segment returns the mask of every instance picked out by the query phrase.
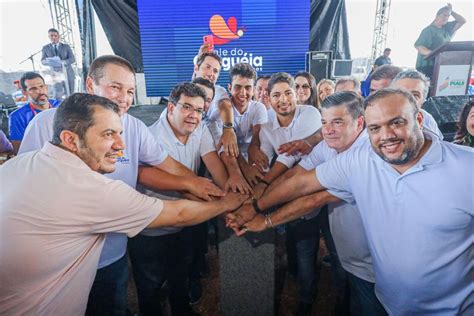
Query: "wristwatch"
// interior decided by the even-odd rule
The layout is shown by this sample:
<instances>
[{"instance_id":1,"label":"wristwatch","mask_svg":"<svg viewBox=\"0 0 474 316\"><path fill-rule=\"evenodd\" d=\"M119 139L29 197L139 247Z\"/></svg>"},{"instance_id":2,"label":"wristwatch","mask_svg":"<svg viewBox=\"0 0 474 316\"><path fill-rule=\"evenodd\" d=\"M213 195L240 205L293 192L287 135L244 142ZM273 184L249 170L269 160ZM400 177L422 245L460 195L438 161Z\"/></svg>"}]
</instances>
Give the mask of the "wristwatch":
<instances>
[{"instance_id":1,"label":"wristwatch","mask_svg":"<svg viewBox=\"0 0 474 316\"><path fill-rule=\"evenodd\" d=\"M230 129L234 128L234 126L232 122L228 122L230 123L224 123L223 126L224 129Z\"/></svg>"}]
</instances>

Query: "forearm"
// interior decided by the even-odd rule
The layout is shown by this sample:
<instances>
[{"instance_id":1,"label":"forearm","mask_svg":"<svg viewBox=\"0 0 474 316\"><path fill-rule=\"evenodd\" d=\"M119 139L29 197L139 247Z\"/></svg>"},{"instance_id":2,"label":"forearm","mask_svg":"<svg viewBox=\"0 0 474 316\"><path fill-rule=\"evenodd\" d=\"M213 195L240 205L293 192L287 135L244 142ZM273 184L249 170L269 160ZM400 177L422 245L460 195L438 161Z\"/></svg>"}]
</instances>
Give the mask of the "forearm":
<instances>
[{"instance_id":1,"label":"forearm","mask_svg":"<svg viewBox=\"0 0 474 316\"><path fill-rule=\"evenodd\" d=\"M315 208L319 208L329 203L339 201L339 199L326 191L322 191L313 194L301 197L295 200L288 203L276 211L270 214L271 221L274 225L278 225L290 222L308 214L312 212Z\"/></svg>"},{"instance_id":2,"label":"forearm","mask_svg":"<svg viewBox=\"0 0 474 316\"><path fill-rule=\"evenodd\" d=\"M421 55L426 56L430 54L431 52L431 50L423 46L417 46L416 48Z\"/></svg>"},{"instance_id":3,"label":"forearm","mask_svg":"<svg viewBox=\"0 0 474 316\"><path fill-rule=\"evenodd\" d=\"M264 210L276 205L281 204L312 193L322 190L323 188L316 179L314 170L310 170L302 172L288 179L263 196L258 201L258 205L260 209Z\"/></svg>"},{"instance_id":4,"label":"forearm","mask_svg":"<svg viewBox=\"0 0 474 316\"><path fill-rule=\"evenodd\" d=\"M224 190L226 183L228 179L228 174L226 168L223 163L219 158L216 152L212 152L202 157L205 164L213 180L220 188Z\"/></svg>"},{"instance_id":5,"label":"forearm","mask_svg":"<svg viewBox=\"0 0 474 316\"><path fill-rule=\"evenodd\" d=\"M267 193L270 192L280 185L282 183L288 179L292 177L296 174L297 174L299 168L302 168L298 166L294 166L296 167L291 168L271 182L270 186L268 187L266 191Z\"/></svg>"},{"instance_id":6,"label":"forearm","mask_svg":"<svg viewBox=\"0 0 474 316\"><path fill-rule=\"evenodd\" d=\"M236 157L230 156L231 155L226 155L223 151L220 156L223 163L229 175L229 176L236 175L242 177L243 177L243 175Z\"/></svg>"},{"instance_id":7,"label":"forearm","mask_svg":"<svg viewBox=\"0 0 474 316\"><path fill-rule=\"evenodd\" d=\"M313 148L320 142L324 139L323 138L321 132L321 128L320 128L313 134L305 138L304 141L308 142Z\"/></svg>"},{"instance_id":8,"label":"forearm","mask_svg":"<svg viewBox=\"0 0 474 316\"><path fill-rule=\"evenodd\" d=\"M221 120L225 123L233 123L234 120L232 106L231 100L227 98L223 99L218 102L218 107Z\"/></svg>"},{"instance_id":9,"label":"forearm","mask_svg":"<svg viewBox=\"0 0 474 316\"><path fill-rule=\"evenodd\" d=\"M464 17L457 13L453 11L451 11L451 16L455 19L457 23L464 24L466 23L466 19Z\"/></svg>"},{"instance_id":10,"label":"forearm","mask_svg":"<svg viewBox=\"0 0 474 316\"><path fill-rule=\"evenodd\" d=\"M189 191L189 178L185 176L179 176L171 174L163 170L161 170L155 167L147 166L140 166L138 172L138 183L144 186L153 190L162 190L185 191Z\"/></svg>"},{"instance_id":11,"label":"forearm","mask_svg":"<svg viewBox=\"0 0 474 316\"><path fill-rule=\"evenodd\" d=\"M263 179L266 182L270 184L281 175L285 173L288 169L285 165L279 162L276 162L271 168L268 173L266 173Z\"/></svg>"}]
</instances>

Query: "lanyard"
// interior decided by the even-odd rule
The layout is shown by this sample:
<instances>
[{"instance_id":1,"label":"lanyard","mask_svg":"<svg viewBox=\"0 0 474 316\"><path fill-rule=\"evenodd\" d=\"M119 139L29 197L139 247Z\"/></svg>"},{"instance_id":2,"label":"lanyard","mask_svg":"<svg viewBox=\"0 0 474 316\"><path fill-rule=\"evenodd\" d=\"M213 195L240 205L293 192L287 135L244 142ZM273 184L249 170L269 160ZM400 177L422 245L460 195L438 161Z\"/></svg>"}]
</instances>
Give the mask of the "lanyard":
<instances>
[{"instance_id":1,"label":"lanyard","mask_svg":"<svg viewBox=\"0 0 474 316\"><path fill-rule=\"evenodd\" d=\"M35 117L37 114L38 114L36 110L32 105L33 104L29 103L29 106ZM52 107L52 106L48 101L49 105L49 109L53 108Z\"/></svg>"}]
</instances>

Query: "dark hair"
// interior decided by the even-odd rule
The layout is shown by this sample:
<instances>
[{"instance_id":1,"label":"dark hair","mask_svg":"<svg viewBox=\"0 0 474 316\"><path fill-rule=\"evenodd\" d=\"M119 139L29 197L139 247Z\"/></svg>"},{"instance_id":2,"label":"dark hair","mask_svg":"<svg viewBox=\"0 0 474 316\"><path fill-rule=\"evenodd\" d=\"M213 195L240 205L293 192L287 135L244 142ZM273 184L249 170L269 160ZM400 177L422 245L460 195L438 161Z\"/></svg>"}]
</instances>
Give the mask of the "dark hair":
<instances>
[{"instance_id":1,"label":"dark hair","mask_svg":"<svg viewBox=\"0 0 474 316\"><path fill-rule=\"evenodd\" d=\"M388 79L393 80L402 70L401 68L393 65L386 64L379 67L372 73L371 80L375 80Z\"/></svg>"},{"instance_id":2,"label":"dark hair","mask_svg":"<svg viewBox=\"0 0 474 316\"><path fill-rule=\"evenodd\" d=\"M33 72L25 72L20 79L20 83L23 90L26 91L27 88L26 85L25 81L27 80L31 80L37 78L41 78L44 84L44 79L40 74Z\"/></svg>"},{"instance_id":3,"label":"dark hair","mask_svg":"<svg viewBox=\"0 0 474 316\"><path fill-rule=\"evenodd\" d=\"M194 78L192 81L193 84L198 84L206 87L212 90L213 92L213 98L215 95L215 87L214 83L207 79L200 77L196 77L198 78Z\"/></svg>"},{"instance_id":4,"label":"dark hair","mask_svg":"<svg viewBox=\"0 0 474 316\"><path fill-rule=\"evenodd\" d=\"M394 95L398 95L403 97L408 100L410 105L411 105L414 116L415 117L419 110L416 104L416 101L412 94L405 90L401 89L386 88L377 91L372 94L368 96L364 103L364 108L366 111L367 107L372 106L374 102L387 97Z\"/></svg>"},{"instance_id":5,"label":"dark hair","mask_svg":"<svg viewBox=\"0 0 474 316\"><path fill-rule=\"evenodd\" d=\"M364 115L363 99L357 94L353 92L349 91L341 91L343 92L338 92L331 95L327 97L323 100L321 104L321 108L328 109L332 107L341 106L345 106L347 110L350 114L353 119L355 120Z\"/></svg>"},{"instance_id":6,"label":"dark hair","mask_svg":"<svg viewBox=\"0 0 474 316\"><path fill-rule=\"evenodd\" d=\"M428 94L430 86L430 81L428 77L422 73L418 71L413 69L409 69L401 72L396 75L391 84L393 84L400 80L405 79L413 79L422 81L424 85L424 89L423 94L424 98L426 98Z\"/></svg>"},{"instance_id":7,"label":"dark hair","mask_svg":"<svg viewBox=\"0 0 474 316\"><path fill-rule=\"evenodd\" d=\"M436 16L442 15L441 14L446 11L451 11L450 7L446 5L446 6L441 7L441 8L437 11Z\"/></svg>"},{"instance_id":8,"label":"dark hair","mask_svg":"<svg viewBox=\"0 0 474 316\"><path fill-rule=\"evenodd\" d=\"M255 69L248 63L236 63L232 68L229 73L230 81L231 84L234 76L240 76L244 78L251 79L255 80L257 76Z\"/></svg>"},{"instance_id":9,"label":"dark hair","mask_svg":"<svg viewBox=\"0 0 474 316\"><path fill-rule=\"evenodd\" d=\"M310 88L311 92L310 97L307 103L315 107L318 107L317 96L316 80L314 76L310 73L305 71L299 71L294 77L295 81L297 77L303 77L308 81Z\"/></svg>"},{"instance_id":10,"label":"dark hair","mask_svg":"<svg viewBox=\"0 0 474 316\"><path fill-rule=\"evenodd\" d=\"M119 56L115 55L103 55L94 59L89 67L88 76L92 78L97 85L99 81L104 75L104 69L108 64L112 64L123 67L128 70L135 75L135 71L133 67L129 61Z\"/></svg>"},{"instance_id":11,"label":"dark hair","mask_svg":"<svg viewBox=\"0 0 474 316\"><path fill-rule=\"evenodd\" d=\"M217 60L220 66L222 66L222 60L220 56L217 53L213 52L206 52L208 53L204 53L198 56L198 58L196 62L196 64L198 67L199 68L207 57L209 57L213 58Z\"/></svg>"},{"instance_id":12,"label":"dark hair","mask_svg":"<svg viewBox=\"0 0 474 316\"><path fill-rule=\"evenodd\" d=\"M386 48L385 47L384 52L391 51L391 49L390 48Z\"/></svg>"},{"instance_id":13,"label":"dark hair","mask_svg":"<svg viewBox=\"0 0 474 316\"><path fill-rule=\"evenodd\" d=\"M457 123L457 130L454 139L456 140L461 139L468 134L467 128L467 124L466 124L468 116L470 111L474 106L474 98L470 98L470 99L463 108L458 122Z\"/></svg>"},{"instance_id":14,"label":"dark hair","mask_svg":"<svg viewBox=\"0 0 474 316\"><path fill-rule=\"evenodd\" d=\"M169 102L170 102L176 105L183 94L188 97L201 97L206 103L206 94L204 90L195 84L190 82L182 82L175 86L170 93L169 98Z\"/></svg>"},{"instance_id":15,"label":"dark hair","mask_svg":"<svg viewBox=\"0 0 474 316\"><path fill-rule=\"evenodd\" d=\"M258 81L261 80L269 80L271 77L271 75L262 75L258 76L255 82L255 85L257 85Z\"/></svg>"},{"instance_id":16,"label":"dark hair","mask_svg":"<svg viewBox=\"0 0 474 316\"><path fill-rule=\"evenodd\" d=\"M58 33L59 36L59 31L58 30L54 28L50 28L48 31L48 33L50 33L55 32L53 33Z\"/></svg>"},{"instance_id":17,"label":"dark hair","mask_svg":"<svg viewBox=\"0 0 474 316\"><path fill-rule=\"evenodd\" d=\"M81 140L83 140L86 133L89 128L94 125L94 115L96 108L101 108L113 111L119 116L119 108L115 103L106 98L94 95L83 93L74 93L63 101L59 107L58 107L54 116L52 144L59 145L61 142L60 136L62 131L67 130L73 132L78 135Z\"/></svg>"},{"instance_id":18,"label":"dark hair","mask_svg":"<svg viewBox=\"0 0 474 316\"><path fill-rule=\"evenodd\" d=\"M280 72L272 74L268 83L268 87L267 90L269 95L275 84L280 83L287 83L294 91L295 87L295 83L293 77L289 74L285 72Z\"/></svg>"},{"instance_id":19,"label":"dark hair","mask_svg":"<svg viewBox=\"0 0 474 316\"><path fill-rule=\"evenodd\" d=\"M347 82L349 82L353 83L354 87L355 90L359 91L360 89L360 82L357 78L352 76L347 76L349 77L342 77L338 79L337 80L335 86L336 87L341 84L343 84Z\"/></svg>"}]
</instances>

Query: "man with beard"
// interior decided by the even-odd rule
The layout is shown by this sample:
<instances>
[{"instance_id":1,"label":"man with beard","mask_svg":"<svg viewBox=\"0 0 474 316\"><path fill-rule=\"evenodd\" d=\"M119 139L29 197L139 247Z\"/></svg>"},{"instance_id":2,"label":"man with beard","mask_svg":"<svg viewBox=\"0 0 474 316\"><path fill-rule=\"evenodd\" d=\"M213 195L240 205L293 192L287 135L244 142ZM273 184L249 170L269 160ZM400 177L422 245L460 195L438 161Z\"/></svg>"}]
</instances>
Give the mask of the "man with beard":
<instances>
[{"instance_id":1,"label":"man with beard","mask_svg":"<svg viewBox=\"0 0 474 316\"><path fill-rule=\"evenodd\" d=\"M397 315L420 314L442 314L471 315L474 311L474 294L472 284L472 252L474 220L473 180L465 173L472 167L474 150L457 146L441 141L431 132L422 130L423 115L419 111L413 96L404 90L383 89L370 96L365 102L365 118L370 141L352 151L340 154L331 160L284 182L255 204L259 209L266 209L270 203L281 203L325 189L331 194L349 203L357 203L371 252L376 280L375 292L389 314ZM448 186L439 183L447 177L454 179ZM266 224L273 226L271 214Z\"/></svg>"},{"instance_id":2,"label":"man with beard","mask_svg":"<svg viewBox=\"0 0 474 316\"><path fill-rule=\"evenodd\" d=\"M28 103L23 106L12 113L11 114L9 120L9 132L15 152L17 152L19 148L25 132L26 128L31 120L39 113L44 110L57 107L60 103L59 101L48 99L48 87L45 83L44 78L39 74L32 72L27 72L21 77L20 82L23 92L28 98Z\"/></svg>"}]
</instances>

